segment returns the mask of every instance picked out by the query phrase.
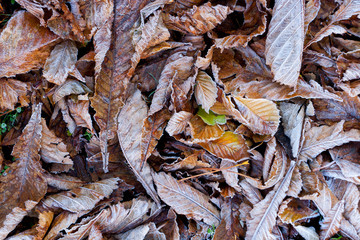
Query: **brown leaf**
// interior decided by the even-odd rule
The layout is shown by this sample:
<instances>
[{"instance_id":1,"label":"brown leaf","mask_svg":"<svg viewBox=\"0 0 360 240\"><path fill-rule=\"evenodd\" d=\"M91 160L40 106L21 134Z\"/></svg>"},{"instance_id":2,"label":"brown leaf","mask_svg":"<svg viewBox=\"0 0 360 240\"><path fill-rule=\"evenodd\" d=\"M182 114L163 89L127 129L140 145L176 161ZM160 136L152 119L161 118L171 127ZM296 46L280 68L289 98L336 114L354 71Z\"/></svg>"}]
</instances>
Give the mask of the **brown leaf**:
<instances>
[{"instance_id":1,"label":"brown leaf","mask_svg":"<svg viewBox=\"0 0 360 240\"><path fill-rule=\"evenodd\" d=\"M292 155L293 157L297 157L299 151L301 135L302 135L303 125L305 114L305 106L303 101L295 100L288 102L281 102L279 106L282 119L282 124L284 128L284 133L290 140Z\"/></svg>"},{"instance_id":2,"label":"brown leaf","mask_svg":"<svg viewBox=\"0 0 360 240\"><path fill-rule=\"evenodd\" d=\"M206 168L211 167L211 165L198 159L199 155L199 152L190 155L183 159L178 159L178 161L174 163L170 164L165 163L162 166L165 171L170 171L185 170L189 170L199 168Z\"/></svg>"},{"instance_id":3,"label":"brown leaf","mask_svg":"<svg viewBox=\"0 0 360 240\"><path fill-rule=\"evenodd\" d=\"M263 99L248 99L236 96L233 98L235 102L240 113L235 119L239 121L245 125L251 130L255 133L262 134L260 135L265 135L269 134L273 135L276 133L280 120L279 110L277 108L275 103L269 100Z\"/></svg>"},{"instance_id":4,"label":"brown leaf","mask_svg":"<svg viewBox=\"0 0 360 240\"><path fill-rule=\"evenodd\" d=\"M319 10L320 10L321 2L320 0L310 0L312 1L308 1L305 6L305 15L304 19L305 31L305 35L308 29L309 24L315 19L318 14Z\"/></svg>"},{"instance_id":5,"label":"brown leaf","mask_svg":"<svg viewBox=\"0 0 360 240\"><path fill-rule=\"evenodd\" d=\"M329 152L332 158L336 163L339 167L344 176L351 177L359 177L360 175L360 167L359 165L360 153L358 150L360 146L360 143L356 142L350 142L352 143L345 144L339 147L335 147L335 148L329 150Z\"/></svg>"},{"instance_id":6,"label":"brown leaf","mask_svg":"<svg viewBox=\"0 0 360 240\"><path fill-rule=\"evenodd\" d=\"M23 98L25 98L30 88L29 84L17 80L9 79L0 79L0 108L2 111L7 110L13 110L16 103Z\"/></svg>"},{"instance_id":7,"label":"brown leaf","mask_svg":"<svg viewBox=\"0 0 360 240\"><path fill-rule=\"evenodd\" d=\"M282 203L279 209L279 210L278 214L283 223L289 223L293 224L299 221L306 219L317 217L319 216L319 213L310 208L306 202L295 198L289 198Z\"/></svg>"},{"instance_id":8,"label":"brown leaf","mask_svg":"<svg viewBox=\"0 0 360 240\"><path fill-rule=\"evenodd\" d=\"M0 34L0 77L8 77L27 72L31 70L41 68L50 53L50 48L57 42L58 37L47 29L43 27L41 27L39 21L31 14L25 11L19 11L12 16L5 28Z\"/></svg>"},{"instance_id":9,"label":"brown leaf","mask_svg":"<svg viewBox=\"0 0 360 240\"><path fill-rule=\"evenodd\" d=\"M207 73L203 71L199 71L197 76L196 78L195 97L198 104L199 105L201 105L204 110L208 113L209 113L209 109L213 106L216 100L217 96L217 89L216 84L212 79Z\"/></svg>"},{"instance_id":10,"label":"brown leaf","mask_svg":"<svg viewBox=\"0 0 360 240\"><path fill-rule=\"evenodd\" d=\"M360 13L360 4L358 0L346 0L340 5L339 9L329 18L331 19L328 25L319 30L316 34L305 46L305 48L309 47L311 44L319 41L323 38L333 33L345 33L346 31L345 29L339 26L333 24L335 23L342 20L350 18L352 15L356 15Z\"/></svg>"},{"instance_id":11,"label":"brown leaf","mask_svg":"<svg viewBox=\"0 0 360 240\"><path fill-rule=\"evenodd\" d=\"M224 134L224 130L221 129L218 124L213 125L209 125L204 122L198 115L194 115L189 122L190 128L191 129L192 141L196 143L199 142L207 142L212 140L216 140Z\"/></svg>"},{"instance_id":12,"label":"brown leaf","mask_svg":"<svg viewBox=\"0 0 360 240\"><path fill-rule=\"evenodd\" d=\"M44 162L49 163L56 163L60 164L69 165L72 167L73 163L66 148L66 146L61 138L56 137L56 135L47 127L46 122L44 118L41 119L42 131L41 145L40 152L41 158Z\"/></svg>"},{"instance_id":13,"label":"brown leaf","mask_svg":"<svg viewBox=\"0 0 360 240\"><path fill-rule=\"evenodd\" d=\"M277 212L280 205L283 200L286 196L286 192L288 189L290 183L291 177L295 164L296 163L292 161L289 169L282 181L275 187L275 189L268 193L264 199L254 206L250 213L250 217L247 222L247 226L246 239L268 239L272 237L272 230L276 223Z\"/></svg>"},{"instance_id":14,"label":"brown leaf","mask_svg":"<svg viewBox=\"0 0 360 240\"><path fill-rule=\"evenodd\" d=\"M70 41L65 41L55 46L55 47L51 52L45 63L43 71L43 76L50 82L55 84L60 85L64 83L69 73L74 70L77 59L78 50L74 42Z\"/></svg>"},{"instance_id":15,"label":"brown leaf","mask_svg":"<svg viewBox=\"0 0 360 240\"><path fill-rule=\"evenodd\" d=\"M161 172L153 174L154 180L157 187L158 194L163 201L174 209L178 214L182 214L187 216L188 218L198 220L198 221L202 220L209 225L214 224L216 227L220 221L219 215L219 211L209 202L210 198L206 195L191 187L183 182L177 182L177 180L169 175Z\"/></svg>"},{"instance_id":16,"label":"brown leaf","mask_svg":"<svg viewBox=\"0 0 360 240\"><path fill-rule=\"evenodd\" d=\"M273 15L269 27L269 31L266 40L266 49L265 53L266 57L266 63L271 66L271 69L274 75L274 81L293 87L297 85L298 78L301 66L301 62L304 40L304 20L305 10L304 1L300 0L295 0L291 1L276 1L273 11Z\"/></svg>"},{"instance_id":17,"label":"brown leaf","mask_svg":"<svg viewBox=\"0 0 360 240\"><path fill-rule=\"evenodd\" d=\"M320 235L321 239L328 239L337 233L340 229L340 225L343 218L344 206L344 201L339 201L326 215L321 223L321 233Z\"/></svg>"},{"instance_id":18,"label":"brown leaf","mask_svg":"<svg viewBox=\"0 0 360 240\"><path fill-rule=\"evenodd\" d=\"M117 183L120 178L111 178L88 184L78 188L66 192L62 192L46 197L42 202L43 206L49 209L55 209L53 210L62 209L71 212L75 213L87 210L91 210L101 200L110 196L114 189L118 188Z\"/></svg>"},{"instance_id":19,"label":"brown leaf","mask_svg":"<svg viewBox=\"0 0 360 240\"><path fill-rule=\"evenodd\" d=\"M91 92L91 90L84 84L78 81L74 80L69 80L60 86L56 87L53 97L54 102L58 102L65 97L71 95L76 95L85 94Z\"/></svg>"},{"instance_id":20,"label":"brown leaf","mask_svg":"<svg viewBox=\"0 0 360 240\"><path fill-rule=\"evenodd\" d=\"M172 56L171 56L164 68L161 74L157 88L153 97L149 112L149 116L161 110L164 106L170 97L171 91L171 83L176 82L180 83L185 81L190 75L193 62L193 57L183 56L182 53L178 53Z\"/></svg>"},{"instance_id":21,"label":"brown leaf","mask_svg":"<svg viewBox=\"0 0 360 240\"><path fill-rule=\"evenodd\" d=\"M229 7L221 5L212 6L210 2L205 4L198 7L196 6L180 15L181 16L174 16L170 14L164 15L164 23L169 29L179 31L183 33L190 33L194 35L201 35L213 29L226 18L228 14L232 12Z\"/></svg>"},{"instance_id":22,"label":"brown leaf","mask_svg":"<svg viewBox=\"0 0 360 240\"><path fill-rule=\"evenodd\" d=\"M141 165L143 165L147 160L150 156L154 150L157 144L163 133L166 123L170 117L170 116L167 109L158 112L144 119L144 123L142 128L140 148L141 150Z\"/></svg>"},{"instance_id":23,"label":"brown leaf","mask_svg":"<svg viewBox=\"0 0 360 240\"><path fill-rule=\"evenodd\" d=\"M120 145L125 157L127 162L130 166L137 179L142 185L151 198L158 204L160 204L160 201L155 191L153 184L153 180L151 174L151 168L145 161L141 170L141 149L142 133L143 129L144 121L147 117L147 106L142 97L141 93L138 89L128 101L120 112L118 118L118 128L117 132Z\"/></svg>"},{"instance_id":24,"label":"brown leaf","mask_svg":"<svg viewBox=\"0 0 360 240\"><path fill-rule=\"evenodd\" d=\"M135 68L139 62L145 50L155 46L160 43L164 42L170 38L170 34L168 30L165 26L162 19L161 15L161 11L156 11L153 16L149 18L148 22L136 29L139 33L133 35L133 41L135 45L135 52L131 59L132 68L130 72L135 70Z\"/></svg>"},{"instance_id":25,"label":"brown leaf","mask_svg":"<svg viewBox=\"0 0 360 240\"><path fill-rule=\"evenodd\" d=\"M249 153L247 151L248 148L243 137L242 136L229 131L227 131L219 138L218 139L206 142L199 142L198 144L200 145L211 153L220 158L230 159L236 161L248 158L249 157Z\"/></svg>"},{"instance_id":26,"label":"brown leaf","mask_svg":"<svg viewBox=\"0 0 360 240\"><path fill-rule=\"evenodd\" d=\"M338 123L332 126L326 126L326 125L318 127L313 127L305 132L304 138L304 142L299 154L300 159L304 160L309 159L313 159L322 152L332 148L343 144L352 141L360 141L360 131L356 129L353 129L349 131L344 131L343 129L344 119Z\"/></svg>"},{"instance_id":27,"label":"brown leaf","mask_svg":"<svg viewBox=\"0 0 360 240\"><path fill-rule=\"evenodd\" d=\"M97 64L102 68L98 70L96 76L95 92L94 96L91 100L91 106L96 110L95 119L100 129L100 136L104 166L103 167L104 171L107 172L108 156L109 154L107 150L108 140L112 140L116 135L117 124L116 119L119 111L132 91L130 84L130 78L129 74L131 67L131 59L135 51L131 41L132 35L130 31L132 26L137 20L140 15L140 9L146 5L147 1L132 1L129 4L122 1L114 1L114 15L113 24L106 26L102 38L98 39L95 44L100 46L102 41L109 42L109 48L101 46L102 53L99 53L99 46L95 48L96 58L100 58ZM99 54L104 56L104 62ZM112 26L111 30L106 27Z\"/></svg>"},{"instance_id":28,"label":"brown leaf","mask_svg":"<svg viewBox=\"0 0 360 240\"><path fill-rule=\"evenodd\" d=\"M0 209L0 238L4 238L11 232L27 213L29 211L43 198L47 190L47 185L40 162L39 149L40 151L42 125L41 124L41 110L42 104L34 105L34 110L28 123L24 129L21 135L18 139L13 149L12 155L14 156L16 161L9 166L11 170L6 176L2 176L0 180L0 192L2 192L0 201L3 205Z\"/></svg>"},{"instance_id":29,"label":"brown leaf","mask_svg":"<svg viewBox=\"0 0 360 240\"><path fill-rule=\"evenodd\" d=\"M87 128L92 132L94 132L91 117L89 113L89 102L88 100L84 100L75 102L70 99L66 102L68 103L69 111L74 120L78 126L81 126Z\"/></svg>"},{"instance_id":30,"label":"brown leaf","mask_svg":"<svg viewBox=\"0 0 360 240\"><path fill-rule=\"evenodd\" d=\"M180 134L184 131L190 120L193 116L193 114L185 111L182 111L175 113L170 119L165 129L169 134L170 136L174 136L175 135Z\"/></svg>"}]
</instances>

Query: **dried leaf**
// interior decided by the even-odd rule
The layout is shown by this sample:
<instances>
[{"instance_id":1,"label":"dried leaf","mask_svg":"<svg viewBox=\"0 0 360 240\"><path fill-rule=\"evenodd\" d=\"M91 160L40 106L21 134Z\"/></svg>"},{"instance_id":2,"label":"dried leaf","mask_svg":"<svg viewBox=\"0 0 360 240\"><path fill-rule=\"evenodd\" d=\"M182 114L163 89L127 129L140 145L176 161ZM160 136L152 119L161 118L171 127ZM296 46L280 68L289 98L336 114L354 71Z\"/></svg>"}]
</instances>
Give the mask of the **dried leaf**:
<instances>
[{"instance_id":1,"label":"dried leaf","mask_svg":"<svg viewBox=\"0 0 360 240\"><path fill-rule=\"evenodd\" d=\"M307 206L306 202L298 199L293 198L289 198L282 203L279 209L279 210L278 214L283 223L289 223L293 224L299 221L311 218L318 217L319 215L320 214Z\"/></svg>"},{"instance_id":2,"label":"dried leaf","mask_svg":"<svg viewBox=\"0 0 360 240\"><path fill-rule=\"evenodd\" d=\"M213 106L216 100L217 96L217 89L216 84L212 79L207 73L203 71L199 71L197 76L196 78L195 97L198 104L199 105L201 105L204 110L208 113L209 113L209 109Z\"/></svg>"},{"instance_id":3,"label":"dried leaf","mask_svg":"<svg viewBox=\"0 0 360 240\"><path fill-rule=\"evenodd\" d=\"M165 129L169 134L170 136L174 136L175 135L180 134L184 131L190 120L193 116L193 114L185 111L182 111L175 113L170 119Z\"/></svg>"},{"instance_id":4,"label":"dried leaf","mask_svg":"<svg viewBox=\"0 0 360 240\"><path fill-rule=\"evenodd\" d=\"M200 117L196 115L196 116L192 117L189 123L191 131L192 141L195 142L206 142L217 139L223 135L224 131L220 128L218 124L210 125L206 124Z\"/></svg>"},{"instance_id":5,"label":"dried leaf","mask_svg":"<svg viewBox=\"0 0 360 240\"><path fill-rule=\"evenodd\" d=\"M40 26L40 24L36 17L25 11L18 11L11 18L5 28L0 34L0 77L8 77L27 72L31 70L41 68L50 53L50 48L55 44L58 39L58 37L47 29Z\"/></svg>"},{"instance_id":6,"label":"dried leaf","mask_svg":"<svg viewBox=\"0 0 360 240\"><path fill-rule=\"evenodd\" d=\"M340 229L340 225L343 218L344 206L344 201L340 201L325 215L324 219L321 224L321 233L320 235L321 239L328 239L337 233Z\"/></svg>"},{"instance_id":7,"label":"dried leaf","mask_svg":"<svg viewBox=\"0 0 360 240\"><path fill-rule=\"evenodd\" d=\"M73 164L73 161L72 161L66 148L66 146L61 138L56 137L56 135L47 127L46 122L44 118L41 119L42 131L41 146L40 151L41 159L47 163L57 163L61 164L70 165L70 168Z\"/></svg>"},{"instance_id":8,"label":"dried leaf","mask_svg":"<svg viewBox=\"0 0 360 240\"><path fill-rule=\"evenodd\" d=\"M175 16L168 14L164 15L164 23L169 29L179 31L183 33L190 33L194 35L201 35L213 29L226 18L228 14L232 12L229 7L221 5L212 6L210 2L205 4L198 7L196 6L179 16Z\"/></svg>"},{"instance_id":9,"label":"dried leaf","mask_svg":"<svg viewBox=\"0 0 360 240\"><path fill-rule=\"evenodd\" d=\"M297 225L299 226L294 226L294 227L302 237L306 240L319 240L319 235L318 235L313 227L305 227L301 225Z\"/></svg>"},{"instance_id":10,"label":"dried leaf","mask_svg":"<svg viewBox=\"0 0 360 240\"><path fill-rule=\"evenodd\" d=\"M305 106L303 101L294 100L293 102L281 102L279 106L282 119L282 124L284 128L284 134L290 139L290 143L292 148L292 156L297 157L299 151L301 135L302 133L303 125L305 114Z\"/></svg>"},{"instance_id":11,"label":"dried leaf","mask_svg":"<svg viewBox=\"0 0 360 240\"><path fill-rule=\"evenodd\" d=\"M320 0L310 0L312 1L308 1L305 6L305 15L304 19L305 31L305 35L308 29L309 24L315 19L318 14L319 10L320 10L321 2Z\"/></svg>"},{"instance_id":12,"label":"dried leaf","mask_svg":"<svg viewBox=\"0 0 360 240\"><path fill-rule=\"evenodd\" d=\"M105 28L103 38L97 38L96 45L101 45L103 40L105 42L111 41L109 49L105 46L106 52L98 53L98 47L95 48L96 58L102 58L99 54L104 56L104 61L98 61L99 69L101 63L101 69L97 71L94 97L91 100L91 104L96 112L95 119L100 129L101 150L103 159L103 168L106 173L108 170L108 156L109 154L107 149L108 141L114 139L116 135L117 121L117 116L121 108L132 91L129 87L130 77L128 74L131 68L130 62L135 50L131 42L132 35L130 29L137 20L140 14L140 9L146 5L146 1L131 1L129 4L122 1L114 1L114 17L111 31L106 25Z\"/></svg>"},{"instance_id":13,"label":"dried leaf","mask_svg":"<svg viewBox=\"0 0 360 240\"><path fill-rule=\"evenodd\" d=\"M118 119L118 128L117 132L120 145L126 159L137 179L142 185L151 198L158 204L160 204L160 201L155 191L153 184L153 180L151 174L151 169L149 165L145 162L141 170L141 145L142 135L141 137L144 121L147 116L147 106L143 99L140 91L138 89L133 95L125 105L119 114Z\"/></svg>"},{"instance_id":14,"label":"dried leaf","mask_svg":"<svg viewBox=\"0 0 360 240\"><path fill-rule=\"evenodd\" d=\"M8 109L13 110L16 104L21 98L25 98L27 93L30 89L30 86L26 83L17 80L9 79L0 79L0 110L6 110Z\"/></svg>"},{"instance_id":15,"label":"dried leaf","mask_svg":"<svg viewBox=\"0 0 360 240\"><path fill-rule=\"evenodd\" d=\"M270 65L274 76L274 81L293 87L297 85L300 70L304 40L304 19L305 11L304 0L282 1L280 0L275 2L275 5L273 11L273 15L269 27L269 31L266 40L266 49L265 53L266 57L266 64Z\"/></svg>"},{"instance_id":16,"label":"dried leaf","mask_svg":"<svg viewBox=\"0 0 360 240\"><path fill-rule=\"evenodd\" d=\"M44 207L51 209L62 209L71 212L75 213L87 210L91 210L99 201L110 196L114 189L118 188L117 183L120 178L111 178L88 184L82 187L76 188L70 191L65 192L61 192L57 194L49 196L44 199L42 203Z\"/></svg>"},{"instance_id":17,"label":"dried leaf","mask_svg":"<svg viewBox=\"0 0 360 240\"><path fill-rule=\"evenodd\" d=\"M144 119L144 121L142 129L140 146L141 152L141 167L147 160L150 156L154 150L158 142L158 141L161 137L167 121L170 117L168 111L165 109L163 110L155 113L155 114Z\"/></svg>"},{"instance_id":18,"label":"dried leaf","mask_svg":"<svg viewBox=\"0 0 360 240\"><path fill-rule=\"evenodd\" d=\"M43 71L43 75L46 79L48 81L55 84L60 85L64 83L69 73L74 70L77 59L78 50L74 42L70 41L65 41L55 46L55 47L51 52L45 63Z\"/></svg>"},{"instance_id":19,"label":"dried leaf","mask_svg":"<svg viewBox=\"0 0 360 240\"><path fill-rule=\"evenodd\" d=\"M76 122L77 126L81 126L87 128L92 132L94 132L91 117L89 113L89 101L84 100L75 102L70 99L66 102L68 103L69 111L75 122Z\"/></svg>"},{"instance_id":20,"label":"dried leaf","mask_svg":"<svg viewBox=\"0 0 360 240\"><path fill-rule=\"evenodd\" d=\"M323 38L333 33L344 33L346 30L339 26L333 24L335 23L342 20L350 18L352 15L356 15L360 13L360 2L357 0L345 0L340 6L338 10L331 16L329 24L318 31L314 37L306 44L305 48L309 47L312 43L320 41Z\"/></svg>"},{"instance_id":21,"label":"dried leaf","mask_svg":"<svg viewBox=\"0 0 360 240\"><path fill-rule=\"evenodd\" d=\"M219 138L218 139L206 142L199 142L198 144L200 145L211 153L220 158L230 159L236 161L248 158L249 157L249 153L247 152L248 148L243 137L240 135L227 131Z\"/></svg>"},{"instance_id":22,"label":"dried leaf","mask_svg":"<svg viewBox=\"0 0 360 240\"><path fill-rule=\"evenodd\" d=\"M356 129L353 129L349 131L344 131L343 129L344 119L338 123L332 126L326 126L326 125L318 127L313 127L309 130L305 132L304 138L304 142L299 154L300 159L304 160L308 159L312 159L324 151L351 141L360 141L360 131Z\"/></svg>"},{"instance_id":23,"label":"dried leaf","mask_svg":"<svg viewBox=\"0 0 360 240\"><path fill-rule=\"evenodd\" d=\"M265 199L260 202L254 206L250 213L250 218L247 222L247 226L246 239L273 239L272 230L274 226L275 226L278 208L285 197L290 183L291 177L295 164L296 163L292 161L289 169L282 181L270 192L266 195Z\"/></svg>"},{"instance_id":24,"label":"dried leaf","mask_svg":"<svg viewBox=\"0 0 360 240\"><path fill-rule=\"evenodd\" d=\"M171 82L181 82L187 79L190 75L193 62L193 58L191 57L183 56L181 52L177 54L173 55L165 66L162 72L160 77L158 86L157 87L150 107L149 116L161 110L164 106L170 97L171 89Z\"/></svg>"},{"instance_id":25,"label":"dried leaf","mask_svg":"<svg viewBox=\"0 0 360 240\"><path fill-rule=\"evenodd\" d=\"M15 145L12 154L15 158L16 161L9 166L11 170L7 175L0 178L0 187L1 197L0 201L3 205L0 209L0 238L4 238L11 232L27 213L29 211L43 198L47 190L47 184L43 174L43 170L41 166L39 152L41 144L42 129L41 120L41 111L42 103L34 106L33 112L29 121Z\"/></svg>"},{"instance_id":26,"label":"dried leaf","mask_svg":"<svg viewBox=\"0 0 360 240\"><path fill-rule=\"evenodd\" d=\"M217 226L220 223L219 212L209 201L211 199L206 195L191 187L183 182L177 182L177 180L170 176L162 172L153 174L154 180L157 187L158 194L163 201L170 206L179 214L185 215L189 218L194 219L199 221L202 220L209 225L213 224Z\"/></svg>"},{"instance_id":27,"label":"dried leaf","mask_svg":"<svg viewBox=\"0 0 360 240\"><path fill-rule=\"evenodd\" d=\"M263 99L248 99L236 96L232 99L234 99L238 109L240 113L236 119L245 125L251 130L255 133L263 135L269 134L273 135L276 133L280 120L279 110L277 109L276 104L269 100Z\"/></svg>"}]
</instances>

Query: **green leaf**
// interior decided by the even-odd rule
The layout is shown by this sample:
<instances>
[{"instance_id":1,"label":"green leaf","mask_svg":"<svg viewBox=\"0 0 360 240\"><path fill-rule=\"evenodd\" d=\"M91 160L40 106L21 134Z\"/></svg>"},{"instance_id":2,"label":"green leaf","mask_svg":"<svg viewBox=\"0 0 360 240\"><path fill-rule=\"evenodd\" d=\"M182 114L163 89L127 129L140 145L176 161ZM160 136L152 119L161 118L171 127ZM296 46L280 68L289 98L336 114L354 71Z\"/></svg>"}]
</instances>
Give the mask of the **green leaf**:
<instances>
[{"instance_id":1,"label":"green leaf","mask_svg":"<svg viewBox=\"0 0 360 240\"><path fill-rule=\"evenodd\" d=\"M206 113L204 109L200 107L197 113L197 114L206 124L211 125L219 124L221 125L226 123L226 119L225 115L218 115L213 112L210 109L209 113Z\"/></svg>"}]
</instances>

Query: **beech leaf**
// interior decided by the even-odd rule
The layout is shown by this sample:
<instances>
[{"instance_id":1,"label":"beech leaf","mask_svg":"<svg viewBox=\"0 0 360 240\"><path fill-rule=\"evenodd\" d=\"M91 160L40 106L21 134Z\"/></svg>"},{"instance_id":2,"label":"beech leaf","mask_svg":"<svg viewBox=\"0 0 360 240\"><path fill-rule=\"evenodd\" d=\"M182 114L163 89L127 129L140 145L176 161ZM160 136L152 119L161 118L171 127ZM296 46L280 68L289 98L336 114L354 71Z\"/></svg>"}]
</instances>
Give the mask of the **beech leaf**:
<instances>
[{"instance_id":1,"label":"beech leaf","mask_svg":"<svg viewBox=\"0 0 360 240\"><path fill-rule=\"evenodd\" d=\"M293 87L297 85L298 78L300 70L304 40L304 22L305 8L303 0L294 0L290 1L282 0L276 0L273 11L273 15L269 27L269 31L266 40L266 49L265 53L266 57L266 64L270 65L274 76L274 81Z\"/></svg>"},{"instance_id":2,"label":"beech leaf","mask_svg":"<svg viewBox=\"0 0 360 240\"><path fill-rule=\"evenodd\" d=\"M175 179L169 175L163 172L159 172L154 174L154 180L157 187L157 191L160 197L165 203L173 208L178 214L182 214L187 216L188 218L198 220L202 220L209 225L218 225L220 221L219 215L219 211L209 202L210 198L206 195L191 187L183 182L179 182Z\"/></svg>"},{"instance_id":3,"label":"beech leaf","mask_svg":"<svg viewBox=\"0 0 360 240\"><path fill-rule=\"evenodd\" d=\"M202 106L206 113L209 113L209 109L213 106L216 100L217 96L217 89L216 84L212 79L206 72L200 71L199 71L197 76L196 78L195 97L198 104Z\"/></svg>"}]
</instances>

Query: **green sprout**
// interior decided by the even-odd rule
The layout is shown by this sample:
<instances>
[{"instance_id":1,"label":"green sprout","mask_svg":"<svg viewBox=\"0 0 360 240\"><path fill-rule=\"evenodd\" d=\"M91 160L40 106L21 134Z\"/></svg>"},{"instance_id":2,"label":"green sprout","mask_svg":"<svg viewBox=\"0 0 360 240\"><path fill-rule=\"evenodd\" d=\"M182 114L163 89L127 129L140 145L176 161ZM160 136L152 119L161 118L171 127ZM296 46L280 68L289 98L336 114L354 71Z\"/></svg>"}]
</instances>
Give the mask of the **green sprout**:
<instances>
[{"instance_id":1,"label":"green sprout","mask_svg":"<svg viewBox=\"0 0 360 240\"><path fill-rule=\"evenodd\" d=\"M84 138L88 141L90 141L91 137L92 139L92 135L87 129L83 135Z\"/></svg>"},{"instance_id":2,"label":"green sprout","mask_svg":"<svg viewBox=\"0 0 360 240\"><path fill-rule=\"evenodd\" d=\"M213 237L215 233L215 228L216 230L214 223L209 229L208 227L207 233L209 234L210 238L214 238Z\"/></svg>"},{"instance_id":3,"label":"green sprout","mask_svg":"<svg viewBox=\"0 0 360 240\"><path fill-rule=\"evenodd\" d=\"M67 136L71 137L72 135L72 134L69 130L68 128L66 132Z\"/></svg>"},{"instance_id":4,"label":"green sprout","mask_svg":"<svg viewBox=\"0 0 360 240\"><path fill-rule=\"evenodd\" d=\"M337 240L342 239L343 236L339 234L338 235L337 233L338 237L334 237L330 239L332 240Z\"/></svg>"},{"instance_id":5,"label":"green sprout","mask_svg":"<svg viewBox=\"0 0 360 240\"><path fill-rule=\"evenodd\" d=\"M20 106L13 111L7 113L1 117L0 118L0 135L5 133L15 126L17 119L18 116L23 110Z\"/></svg>"},{"instance_id":6,"label":"green sprout","mask_svg":"<svg viewBox=\"0 0 360 240\"><path fill-rule=\"evenodd\" d=\"M0 172L0 176L1 175L10 167L8 166L6 164Z\"/></svg>"}]
</instances>

